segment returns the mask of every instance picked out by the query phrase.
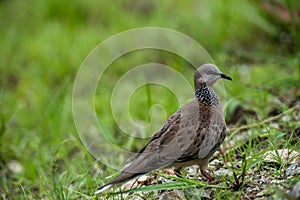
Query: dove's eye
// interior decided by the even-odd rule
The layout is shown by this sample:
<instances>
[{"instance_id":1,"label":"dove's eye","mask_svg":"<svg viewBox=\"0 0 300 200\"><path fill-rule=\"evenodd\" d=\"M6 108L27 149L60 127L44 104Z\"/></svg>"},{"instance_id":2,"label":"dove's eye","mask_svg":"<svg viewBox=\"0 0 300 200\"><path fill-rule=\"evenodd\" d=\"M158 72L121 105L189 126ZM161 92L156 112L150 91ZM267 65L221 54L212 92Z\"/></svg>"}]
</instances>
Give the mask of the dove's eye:
<instances>
[{"instance_id":1,"label":"dove's eye","mask_svg":"<svg viewBox=\"0 0 300 200\"><path fill-rule=\"evenodd\" d=\"M206 72L208 75L212 74L212 71L211 70L207 70Z\"/></svg>"}]
</instances>

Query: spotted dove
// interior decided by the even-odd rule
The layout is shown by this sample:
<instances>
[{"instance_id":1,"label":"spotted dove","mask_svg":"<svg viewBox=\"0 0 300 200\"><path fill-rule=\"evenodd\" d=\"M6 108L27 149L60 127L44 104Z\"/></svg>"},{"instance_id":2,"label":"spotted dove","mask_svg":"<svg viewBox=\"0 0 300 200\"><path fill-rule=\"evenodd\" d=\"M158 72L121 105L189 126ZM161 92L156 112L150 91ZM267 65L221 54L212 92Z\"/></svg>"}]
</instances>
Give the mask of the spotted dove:
<instances>
[{"instance_id":1,"label":"spotted dove","mask_svg":"<svg viewBox=\"0 0 300 200\"><path fill-rule=\"evenodd\" d=\"M197 69L194 75L195 94L195 98L190 102L185 105L172 115L169 118L158 132L154 134L145 147L141 149L137 155L133 158L132 162L123 168L120 175L108 183L100 187L94 194L98 194L106 190L116 184L127 181L155 170L168 167L173 167L178 170L184 167L196 164L198 165L202 173L210 182L214 178L206 171L208 166L209 159L220 146L223 142L226 136L226 125L219 99L213 88L214 83L221 78L232 80L231 77L224 74L213 64L204 64Z\"/></svg>"}]
</instances>

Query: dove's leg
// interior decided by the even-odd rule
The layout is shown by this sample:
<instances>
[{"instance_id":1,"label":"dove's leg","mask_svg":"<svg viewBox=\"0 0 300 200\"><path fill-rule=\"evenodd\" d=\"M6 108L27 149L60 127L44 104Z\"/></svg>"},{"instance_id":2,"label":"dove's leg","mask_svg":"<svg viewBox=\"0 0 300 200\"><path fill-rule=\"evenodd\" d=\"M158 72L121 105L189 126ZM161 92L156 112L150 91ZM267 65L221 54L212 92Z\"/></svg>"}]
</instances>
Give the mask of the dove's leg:
<instances>
[{"instance_id":1,"label":"dove's leg","mask_svg":"<svg viewBox=\"0 0 300 200\"><path fill-rule=\"evenodd\" d=\"M203 170L201 170L201 172L203 175L203 176L207 178L209 183L213 181L214 181L214 179L207 171Z\"/></svg>"},{"instance_id":2,"label":"dove's leg","mask_svg":"<svg viewBox=\"0 0 300 200\"><path fill-rule=\"evenodd\" d=\"M201 159L203 160L199 160L199 168L204 177L206 177L208 179L208 183L212 182L213 180L214 182L214 178L206 171L208 167L208 165L209 159Z\"/></svg>"}]
</instances>

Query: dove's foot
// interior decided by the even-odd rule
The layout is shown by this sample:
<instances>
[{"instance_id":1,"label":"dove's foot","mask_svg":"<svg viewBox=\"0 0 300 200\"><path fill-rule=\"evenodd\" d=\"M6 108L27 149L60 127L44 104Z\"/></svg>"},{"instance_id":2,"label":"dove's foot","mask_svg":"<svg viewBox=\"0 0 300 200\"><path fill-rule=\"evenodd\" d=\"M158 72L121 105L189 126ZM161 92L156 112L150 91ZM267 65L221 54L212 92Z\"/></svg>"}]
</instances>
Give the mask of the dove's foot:
<instances>
[{"instance_id":1,"label":"dove's foot","mask_svg":"<svg viewBox=\"0 0 300 200\"><path fill-rule=\"evenodd\" d=\"M214 182L214 179L207 171L203 170L201 170L201 172L205 178L206 177L208 179L208 183L212 182L213 180Z\"/></svg>"}]
</instances>

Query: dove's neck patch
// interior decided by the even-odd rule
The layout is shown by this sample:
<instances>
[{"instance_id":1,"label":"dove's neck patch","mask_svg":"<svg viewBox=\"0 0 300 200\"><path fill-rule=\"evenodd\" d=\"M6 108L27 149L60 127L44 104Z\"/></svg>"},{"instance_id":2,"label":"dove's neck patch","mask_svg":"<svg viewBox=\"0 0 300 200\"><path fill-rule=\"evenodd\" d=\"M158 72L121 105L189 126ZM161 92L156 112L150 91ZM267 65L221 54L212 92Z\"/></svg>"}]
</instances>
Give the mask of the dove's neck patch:
<instances>
[{"instance_id":1,"label":"dove's neck patch","mask_svg":"<svg viewBox=\"0 0 300 200\"><path fill-rule=\"evenodd\" d=\"M213 90L206 85L202 85L196 90L195 95L195 96L199 102L204 104L207 105L215 105L215 106L219 105L219 100L217 96Z\"/></svg>"}]
</instances>

